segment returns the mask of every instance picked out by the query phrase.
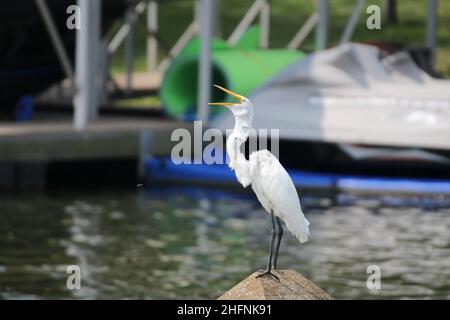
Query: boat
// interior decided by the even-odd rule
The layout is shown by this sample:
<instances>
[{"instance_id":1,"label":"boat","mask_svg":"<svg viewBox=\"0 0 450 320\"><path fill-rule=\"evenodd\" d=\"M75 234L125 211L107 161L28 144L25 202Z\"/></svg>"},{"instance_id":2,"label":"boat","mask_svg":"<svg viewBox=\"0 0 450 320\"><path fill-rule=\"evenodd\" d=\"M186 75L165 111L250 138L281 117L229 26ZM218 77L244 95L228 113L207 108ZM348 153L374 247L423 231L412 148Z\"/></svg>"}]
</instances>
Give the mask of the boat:
<instances>
[{"instance_id":1,"label":"boat","mask_svg":"<svg viewBox=\"0 0 450 320\"><path fill-rule=\"evenodd\" d=\"M450 80L434 78L418 67L409 53L404 51L387 54L375 46L357 43L350 43L318 52L312 53L287 67L253 92L249 97L255 106L253 127L257 130L279 129L279 149L280 161L287 167L326 172L375 176L440 178L450 179ZM234 119L230 112L222 112L213 120L211 127L225 130L233 127Z\"/></svg>"}]
</instances>

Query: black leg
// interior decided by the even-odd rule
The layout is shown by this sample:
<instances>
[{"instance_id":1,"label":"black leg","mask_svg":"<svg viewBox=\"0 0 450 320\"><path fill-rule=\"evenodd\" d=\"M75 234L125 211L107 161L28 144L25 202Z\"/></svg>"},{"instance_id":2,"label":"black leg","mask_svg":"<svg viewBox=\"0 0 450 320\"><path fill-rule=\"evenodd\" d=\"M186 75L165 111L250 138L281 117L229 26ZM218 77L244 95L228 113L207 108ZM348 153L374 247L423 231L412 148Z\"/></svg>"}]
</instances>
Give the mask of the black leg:
<instances>
[{"instance_id":1,"label":"black leg","mask_svg":"<svg viewBox=\"0 0 450 320\"><path fill-rule=\"evenodd\" d=\"M273 269L276 269L277 267L277 263L278 255L282 237L283 235L283 229L282 225L281 220L280 218L276 217L276 222L277 228L276 232L277 238L277 242L275 247L275 251L272 265Z\"/></svg>"},{"instance_id":2,"label":"black leg","mask_svg":"<svg viewBox=\"0 0 450 320\"><path fill-rule=\"evenodd\" d=\"M262 273L256 276L257 278L266 275L270 275L274 277L279 280L279 278L271 272L272 268L272 260L274 245L276 234L275 229L276 231L275 221L275 217L272 211L271 216L272 223L271 240L270 244L269 253L268 264L266 270Z\"/></svg>"}]
</instances>

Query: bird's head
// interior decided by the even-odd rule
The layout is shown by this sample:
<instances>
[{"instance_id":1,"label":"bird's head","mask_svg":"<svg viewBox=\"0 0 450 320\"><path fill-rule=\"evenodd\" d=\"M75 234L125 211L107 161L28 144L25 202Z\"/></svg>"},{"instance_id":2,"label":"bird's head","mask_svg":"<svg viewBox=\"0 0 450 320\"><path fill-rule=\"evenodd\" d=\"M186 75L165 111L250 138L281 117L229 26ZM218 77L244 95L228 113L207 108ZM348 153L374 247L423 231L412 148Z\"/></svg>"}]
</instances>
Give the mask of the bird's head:
<instances>
[{"instance_id":1,"label":"bird's head","mask_svg":"<svg viewBox=\"0 0 450 320\"><path fill-rule=\"evenodd\" d=\"M234 115L236 119L244 122L251 126L253 119L253 106L250 100L243 96L235 93L227 89L217 85L213 85L217 88L232 96L238 100L235 102L213 102L208 104L211 106L223 106L228 108Z\"/></svg>"}]
</instances>

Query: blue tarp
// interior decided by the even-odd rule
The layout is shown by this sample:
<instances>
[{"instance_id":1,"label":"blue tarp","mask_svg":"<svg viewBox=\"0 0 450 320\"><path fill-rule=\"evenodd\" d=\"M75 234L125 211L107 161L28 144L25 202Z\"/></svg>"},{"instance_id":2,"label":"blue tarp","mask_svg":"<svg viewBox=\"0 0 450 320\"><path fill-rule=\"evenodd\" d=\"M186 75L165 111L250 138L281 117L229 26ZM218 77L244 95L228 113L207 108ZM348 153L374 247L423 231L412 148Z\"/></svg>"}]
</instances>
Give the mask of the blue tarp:
<instances>
[{"instance_id":1,"label":"blue tarp","mask_svg":"<svg viewBox=\"0 0 450 320\"><path fill-rule=\"evenodd\" d=\"M337 174L320 172L313 172L293 169L288 171L296 187L301 188L314 188L347 190L375 191L384 192L405 192L428 193L450 193L450 181L446 180L406 178L376 177ZM225 164L215 164L211 165L205 164L174 164L170 158L151 158L146 161L145 168L146 176L149 181L155 180L188 181L193 181L211 183L229 183L238 185L234 172Z\"/></svg>"}]
</instances>

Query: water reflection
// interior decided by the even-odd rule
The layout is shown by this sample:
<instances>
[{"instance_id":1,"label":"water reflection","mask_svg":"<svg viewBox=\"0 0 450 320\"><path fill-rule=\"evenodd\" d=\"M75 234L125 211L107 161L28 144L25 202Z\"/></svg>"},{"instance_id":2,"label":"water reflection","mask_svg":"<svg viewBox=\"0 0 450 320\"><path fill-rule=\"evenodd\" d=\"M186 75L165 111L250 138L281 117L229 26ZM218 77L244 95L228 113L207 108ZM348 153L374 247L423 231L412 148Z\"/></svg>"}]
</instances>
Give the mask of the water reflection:
<instances>
[{"instance_id":1,"label":"water reflection","mask_svg":"<svg viewBox=\"0 0 450 320\"><path fill-rule=\"evenodd\" d=\"M138 193L113 191L93 194L71 193L47 196L2 197L0 217L0 298L38 299L43 298L216 298L248 274L265 266L269 226L268 216L251 195L185 188L157 188ZM301 199L312 228L311 242L301 246L289 233L283 240L279 261L279 266L297 269L337 298L450 298L450 204L445 197L437 196L432 199L395 197L357 197L346 195L331 197L304 194ZM80 265L82 272L82 290L68 290L66 286L66 267L72 264ZM382 289L378 291L367 290L367 265L380 265L382 273Z\"/></svg>"}]
</instances>

